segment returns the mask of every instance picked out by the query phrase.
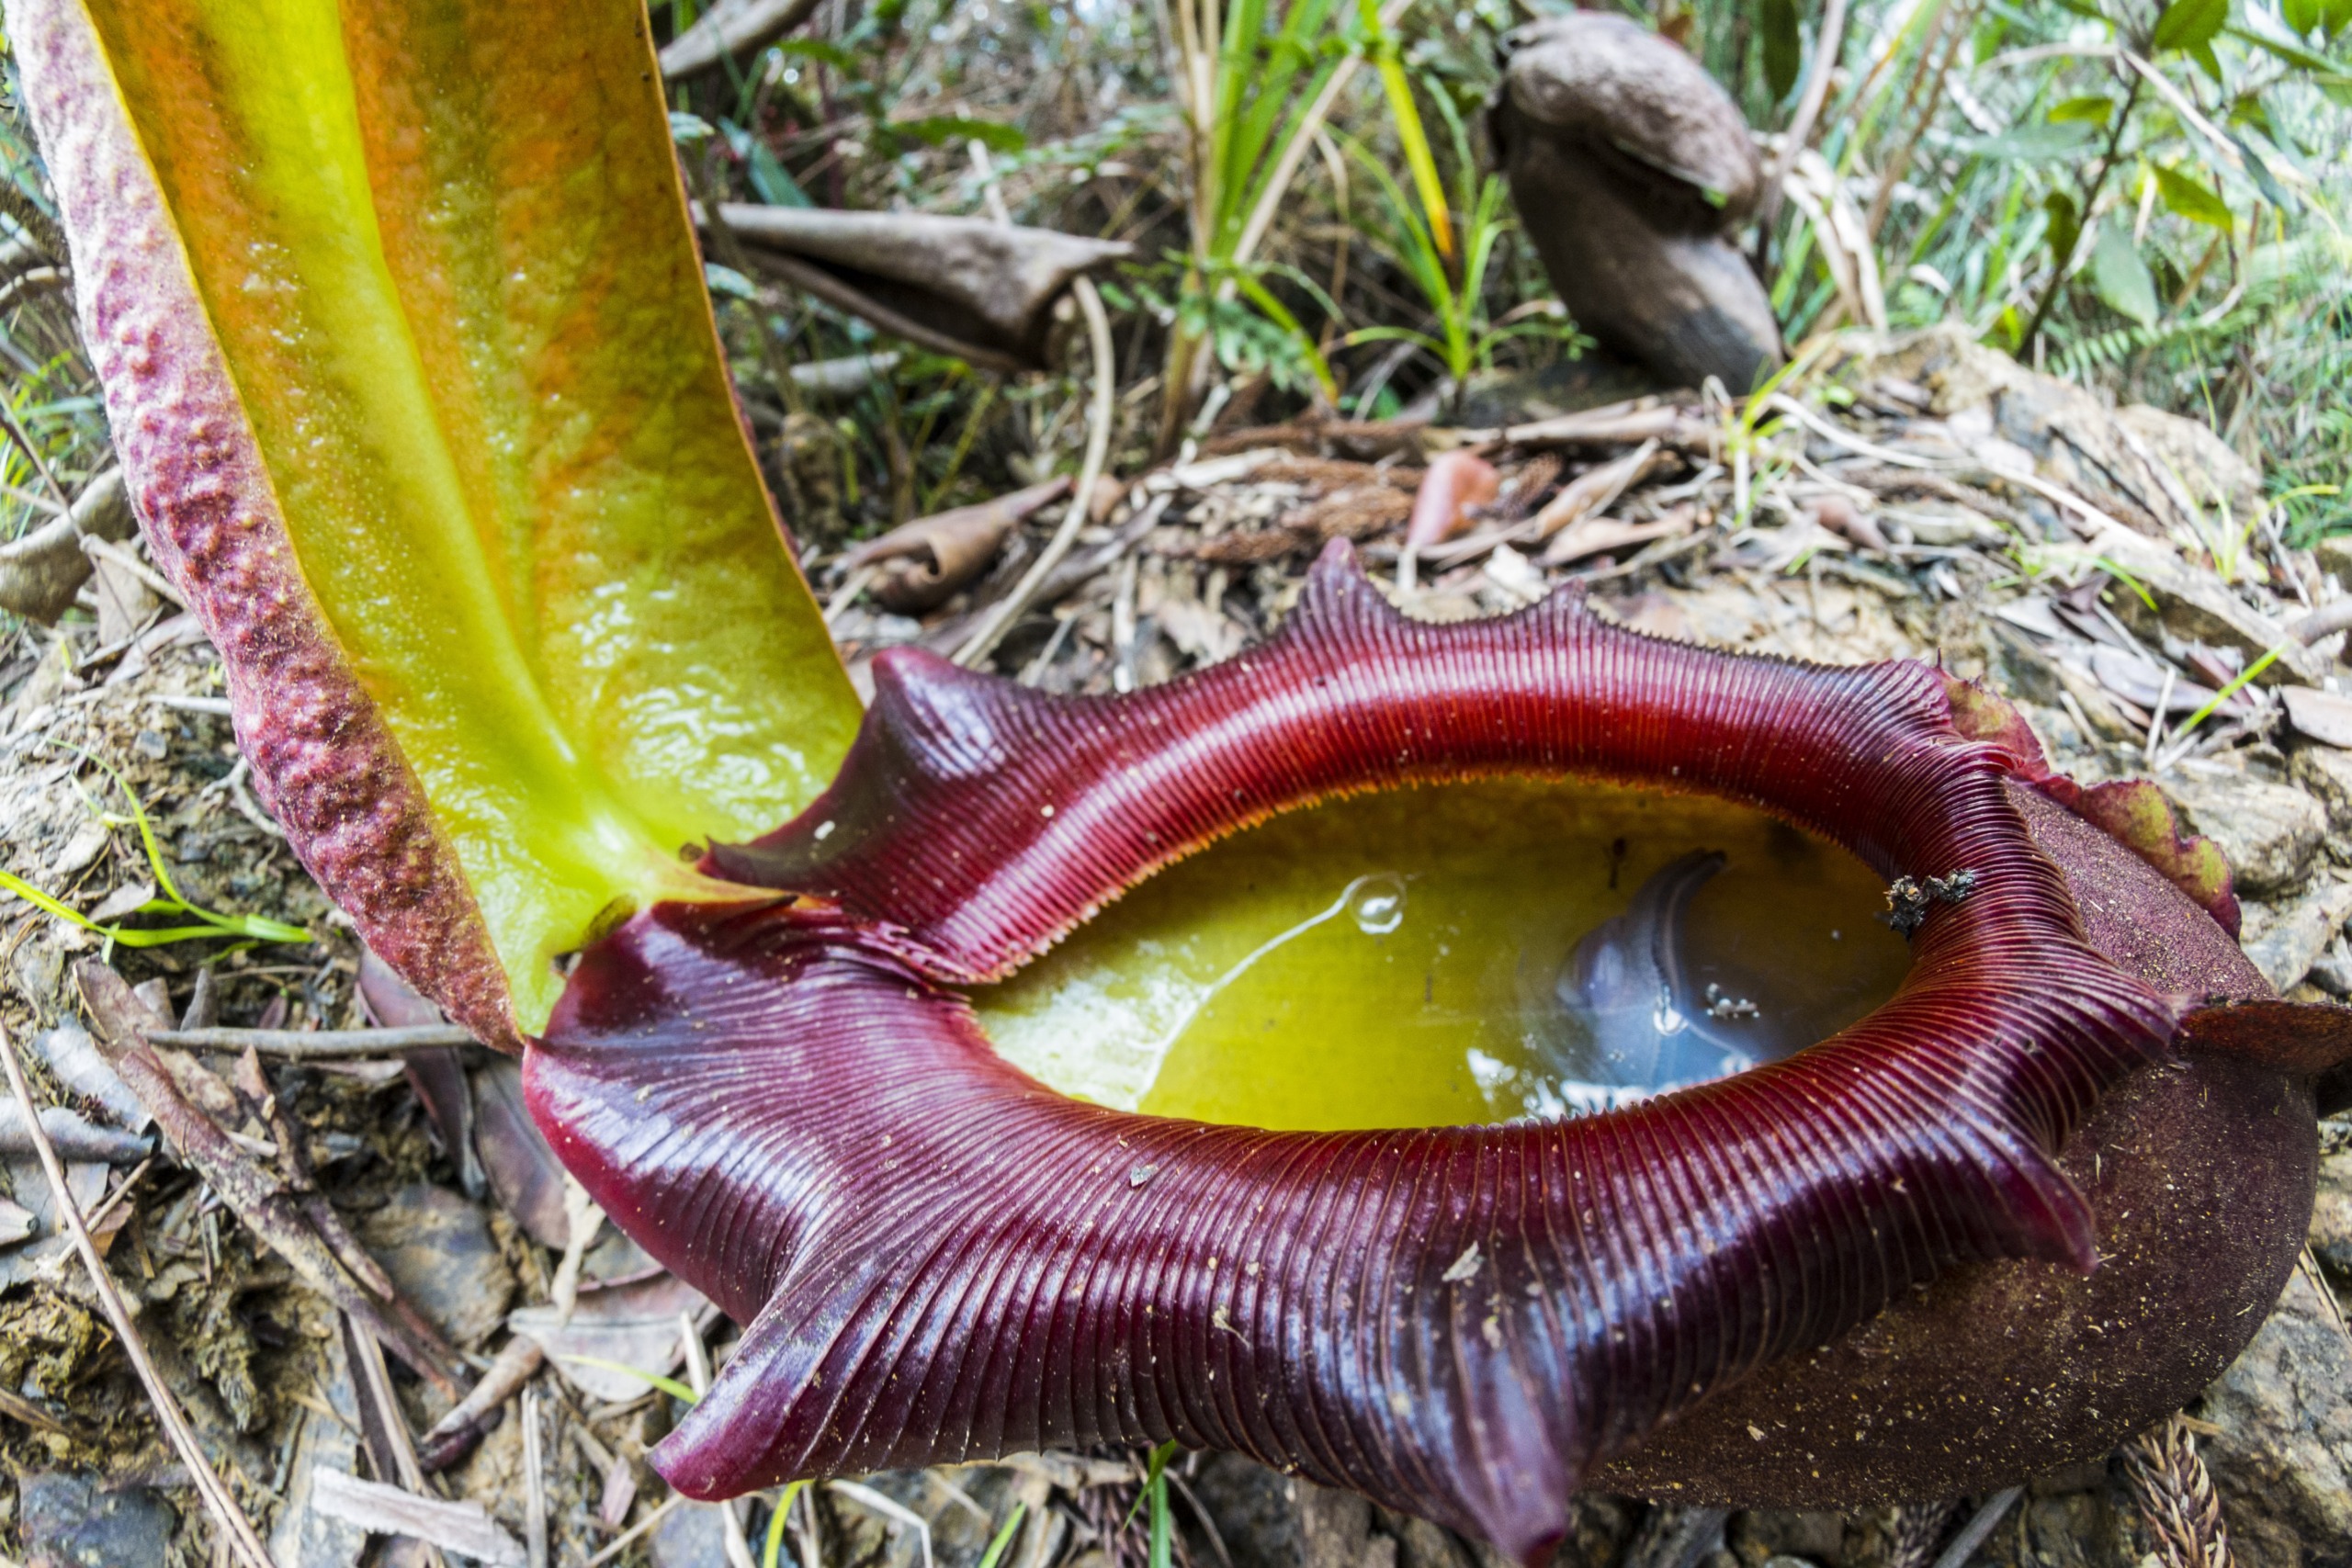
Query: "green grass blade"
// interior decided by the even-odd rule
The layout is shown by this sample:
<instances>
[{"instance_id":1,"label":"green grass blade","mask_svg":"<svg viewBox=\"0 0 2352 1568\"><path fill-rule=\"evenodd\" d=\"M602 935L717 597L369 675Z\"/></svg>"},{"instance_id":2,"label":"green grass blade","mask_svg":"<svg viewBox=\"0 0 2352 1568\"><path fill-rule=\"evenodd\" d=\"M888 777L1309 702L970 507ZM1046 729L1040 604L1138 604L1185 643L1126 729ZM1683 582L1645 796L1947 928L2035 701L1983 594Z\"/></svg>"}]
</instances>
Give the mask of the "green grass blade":
<instances>
[{"instance_id":1,"label":"green grass blade","mask_svg":"<svg viewBox=\"0 0 2352 1568\"><path fill-rule=\"evenodd\" d=\"M1362 328L1349 333L1343 341L1349 347L1381 342L1410 342L1442 359L1444 350L1442 343L1430 335L1414 330L1383 325L1375 325Z\"/></svg>"},{"instance_id":2,"label":"green grass blade","mask_svg":"<svg viewBox=\"0 0 2352 1568\"><path fill-rule=\"evenodd\" d=\"M699 1396L689 1385L675 1379L628 1364L593 1356L570 1355L554 1358L560 1361L599 1368L636 1377L660 1391L689 1405L698 1403Z\"/></svg>"},{"instance_id":3,"label":"green grass blade","mask_svg":"<svg viewBox=\"0 0 2352 1568\"><path fill-rule=\"evenodd\" d=\"M799 1495L810 1483L805 1480L787 1483L772 1512L763 1542L762 1568L779 1568L785 1531L790 1512ZM993 1563L985 1560L981 1568L993 1568Z\"/></svg>"},{"instance_id":4,"label":"green grass blade","mask_svg":"<svg viewBox=\"0 0 2352 1568\"><path fill-rule=\"evenodd\" d=\"M1325 397L1336 400L1338 394L1335 378L1314 340L1294 315L1258 278L1246 270L1237 270L1233 275L1238 288L1249 301L1296 342L1310 367Z\"/></svg>"},{"instance_id":5,"label":"green grass blade","mask_svg":"<svg viewBox=\"0 0 2352 1568\"><path fill-rule=\"evenodd\" d=\"M1149 1504L1148 1568L1170 1568L1172 1558L1172 1512L1170 1502L1166 1467L1178 1446L1171 1440L1154 1450L1145 1492Z\"/></svg>"},{"instance_id":6,"label":"green grass blade","mask_svg":"<svg viewBox=\"0 0 2352 1568\"><path fill-rule=\"evenodd\" d=\"M2192 714L2175 733L2176 738L2186 735L2199 725L2231 697L2267 671L2283 653L2290 645L2283 642L2272 647Z\"/></svg>"},{"instance_id":7,"label":"green grass blade","mask_svg":"<svg viewBox=\"0 0 2352 1568\"><path fill-rule=\"evenodd\" d=\"M1003 1523L991 1540L976 1568L996 1568L1012 1541L1026 1512L1026 1504L1017 1499Z\"/></svg>"},{"instance_id":8,"label":"green grass blade","mask_svg":"<svg viewBox=\"0 0 2352 1568\"><path fill-rule=\"evenodd\" d=\"M1123 1527L1133 1522L1137 1513L1146 1506L1151 1487L1159 1482L1167 1465L1178 1450L1178 1444L1172 1440L1152 1449L1148 1461L1146 1476L1136 1497L1122 1520Z\"/></svg>"},{"instance_id":9,"label":"green grass blade","mask_svg":"<svg viewBox=\"0 0 2352 1568\"><path fill-rule=\"evenodd\" d=\"M4 870L0 870L0 887L32 904L53 916L94 933L112 936L110 931L20 878Z\"/></svg>"},{"instance_id":10,"label":"green grass blade","mask_svg":"<svg viewBox=\"0 0 2352 1568\"><path fill-rule=\"evenodd\" d=\"M1378 0L1359 0L1360 16L1395 122L1396 130L1426 220L1432 243L1442 257L1452 258L1455 247L1446 196L1426 130L1393 36L1381 18Z\"/></svg>"}]
</instances>

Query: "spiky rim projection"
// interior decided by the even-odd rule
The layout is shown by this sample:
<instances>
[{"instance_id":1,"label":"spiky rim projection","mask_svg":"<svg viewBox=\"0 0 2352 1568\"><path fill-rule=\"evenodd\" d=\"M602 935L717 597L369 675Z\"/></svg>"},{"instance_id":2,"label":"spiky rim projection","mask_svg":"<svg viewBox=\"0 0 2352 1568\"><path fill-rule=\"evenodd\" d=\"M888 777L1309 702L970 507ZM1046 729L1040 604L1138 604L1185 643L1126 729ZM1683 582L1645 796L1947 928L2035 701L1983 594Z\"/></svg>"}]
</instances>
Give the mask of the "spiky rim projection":
<instances>
[{"instance_id":1,"label":"spiky rim projection","mask_svg":"<svg viewBox=\"0 0 2352 1568\"><path fill-rule=\"evenodd\" d=\"M1354 571L1343 545L1327 553L1279 636L1222 665L1126 698L1056 700L905 650L878 660L876 705L835 785L784 830L707 857L712 873L778 891L732 907L659 907L587 952L526 1072L536 1115L596 1199L664 1262L752 1326L708 1395L655 1456L689 1495L718 1497L786 1477L972 1459L1045 1445L1167 1440L1239 1451L1482 1536L1532 1562L1558 1540L1584 1471L1746 1369L1832 1337L1953 1262L2007 1257L2093 1266L2091 1215L2050 1156L2104 1086L2162 1048L2178 1010L2087 944L2058 868L2035 848L2007 793L2016 759L1954 729L1943 678L1917 663L1831 669L1665 643L1608 626L1567 592L1510 618L1440 628L1404 621ZM1010 971L1154 868L1272 812L1344 792L1498 773L1598 778L1705 792L1757 806L1838 841L1888 876L1975 873L1974 891L1930 914L1898 995L1861 1022L1788 1060L1613 1114L1563 1123L1338 1134L1279 1133L1127 1115L1067 1100L1021 1075L990 1050L957 987Z\"/></svg>"}]
</instances>

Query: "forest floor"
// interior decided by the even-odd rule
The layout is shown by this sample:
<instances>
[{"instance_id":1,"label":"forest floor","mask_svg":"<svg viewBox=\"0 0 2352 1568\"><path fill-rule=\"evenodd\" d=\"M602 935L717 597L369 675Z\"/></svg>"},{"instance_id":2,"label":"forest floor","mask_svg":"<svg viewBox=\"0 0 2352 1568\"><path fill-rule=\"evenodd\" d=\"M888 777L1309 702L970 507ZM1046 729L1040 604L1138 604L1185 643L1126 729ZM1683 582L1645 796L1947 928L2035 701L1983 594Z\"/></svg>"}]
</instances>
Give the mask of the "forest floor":
<instances>
[{"instance_id":1,"label":"forest floor","mask_svg":"<svg viewBox=\"0 0 2352 1568\"><path fill-rule=\"evenodd\" d=\"M188 903L308 926L314 944L128 946L0 897L0 1017L59 1122L68 1177L158 1371L284 1568L461 1560L703 1568L761 1562L772 1499L727 1511L673 1498L642 1459L682 1406L641 1372L695 1382L733 1329L579 1203L522 1111L513 1065L469 1047L303 1059L301 1032L432 1022L324 902L249 790L232 737L218 659L195 623L129 551L99 563L94 619L0 643L0 864L102 925L173 889ZM1657 634L1828 662L1915 656L1989 682L2018 702L2056 764L2082 780L2152 774L2239 868L2248 953L2281 991L2352 993L2352 694L2338 694L2342 635L2296 636L2352 588L2352 553L2289 551L2262 523L2260 476L2201 426L2098 400L1939 332L1895 344L1849 339L1768 403L1745 409L1649 400L1593 411L1547 409L1537 381L1483 387L1447 422L1224 430L1125 483L994 654L998 671L1057 693L1133 689L1230 656L1276 628L1324 541L1345 537L1408 614L1441 620L1511 612L1575 580L1606 615ZM221 1561L202 1507L163 1438L17 1124L0 1126L0 1457L14 1479L0 1497L17 1559L104 1568ZM2245 1568L2352 1565L2352 1142L2342 1122L2324 1124L2322 1194L2306 1259L2251 1347L2173 1430L2171 1454L2189 1491L2202 1462ZM1058 1455L825 1484L790 1509L783 1547L803 1568L1133 1568L1148 1559L1141 1454ZM1193 1568L1485 1568L1493 1554L1439 1529L1229 1459L1193 1456L1170 1467L1175 1553ZM1702 1513L1591 1495L1561 1561L1579 1568L1926 1568L1987 1501L1859 1514ZM2127 1567L2166 1558L2121 1455L2039 1479L2006 1506L1968 1562ZM832 624L854 672L899 643L955 649L1044 546L1056 512L1020 525L968 586L923 615L891 614L843 592ZM171 1026L276 1030L266 1057L166 1050L179 1095L221 1135L203 1160L184 1153L106 1065L112 1032ZM1503 488L1464 535L1401 562L1404 522L1430 457L1466 444L1487 451ZM453 1430L441 1418L477 1378L514 1392ZM403 1537L384 1498L349 1477L408 1483Z\"/></svg>"}]
</instances>

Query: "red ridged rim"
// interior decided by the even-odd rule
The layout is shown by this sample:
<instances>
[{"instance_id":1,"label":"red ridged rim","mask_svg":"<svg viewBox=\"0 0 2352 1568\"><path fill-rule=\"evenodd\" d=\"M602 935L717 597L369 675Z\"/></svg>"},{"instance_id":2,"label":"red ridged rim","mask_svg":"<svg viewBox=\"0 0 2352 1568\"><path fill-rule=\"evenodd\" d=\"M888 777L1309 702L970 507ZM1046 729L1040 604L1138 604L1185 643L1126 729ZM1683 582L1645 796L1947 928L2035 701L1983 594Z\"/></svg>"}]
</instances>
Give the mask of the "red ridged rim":
<instances>
[{"instance_id":1,"label":"red ridged rim","mask_svg":"<svg viewBox=\"0 0 2352 1568\"><path fill-rule=\"evenodd\" d=\"M1833 669L1672 645L1608 626L1566 592L1514 617L1442 627L1405 622L1352 570L1343 546L1327 553L1280 637L1216 668L1126 698L1057 700L905 651L877 660L877 700L835 786L796 822L756 844L712 851L707 868L781 896L650 911L587 953L526 1071L539 1122L608 1214L751 1328L707 1396L656 1453L657 1467L690 1495L715 1497L795 1477L965 1460L1046 1446L1165 1441L1237 1450L1485 1537L1529 1562L1549 1552L1585 1469L1748 1368L1826 1340L1952 1262L2018 1256L2091 1267L2091 1216L2051 1156L2100 1089L2162 1046L2177 1010L2086 944L2059 870L2034 847L2004 790L2014 760L1953 730L1943 677L1917 663ZM1702 791L1760 807L1842 844L1887 876L1975 873L1970 896L1930 913L1897 996L1857 1025L1784 1061L1618 1112L1561 1123L1331 1134L1284 1133L1134 1116L1070 1100L1025 1077L990 1050L957 987L1012 970L1152 869L1272 812L1352 790L1498 773L1588 777Z\"/></svg>"}]
</instances>

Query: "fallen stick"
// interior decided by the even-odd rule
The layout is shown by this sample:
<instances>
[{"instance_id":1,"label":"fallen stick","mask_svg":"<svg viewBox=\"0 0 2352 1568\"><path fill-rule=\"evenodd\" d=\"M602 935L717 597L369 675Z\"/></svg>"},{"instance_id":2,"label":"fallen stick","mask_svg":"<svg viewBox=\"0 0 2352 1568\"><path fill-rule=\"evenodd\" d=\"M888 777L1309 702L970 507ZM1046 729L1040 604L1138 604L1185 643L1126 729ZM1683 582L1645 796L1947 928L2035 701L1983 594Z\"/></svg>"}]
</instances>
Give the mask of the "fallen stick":
<instances>
[{"instance_id":1,"label":"fallen stick","mask_svg":"<svg viewBox=\"0 0 2352 1568\"><path fill-rule=\"evenodd\" d=\"M654 1529L672 1512L686 1501L683 1494L673 1494L633 1526L584 1562L582 1568L598 1568L616 1558Z\"/></svg>"},{"instance_id":2,"label":"fallen stick","mask_svg":"<svg viewBox=\"0 0 2352 1568\"><path fill-rule=\"evenodd\" d=\"M1066 516L1046 546L1009 594L984 613L979 626L956 655L953 661L967 669L978 666L1027 606L1071 546L1093 505L1097 479L1104 473L1115 410L1115 360L1108 319L1093 284L1082 274L1073 278L1070 287L1086 322L1093 362L1093 394L1090 409L1088 438L1080 475Z\"/></svg>"},{"instance_id":3,"label":"fallen stick","mask_svg":"<svg viewBox=\"0 0 2352 1568\"><path fill-rule=\"evenodd\" d=\"M2352 628L2352 596L2346 596L2308 615L2294 623L2289 629L2298 641L2307 646L2333 634Z\"/></svg>"},{"instance_id":4,"label":"fallen stick","mask_svg":"<svg viewBox=\"0 0 2352 1568\"><path fill-rule=\"evenodd\" d=\"M424 1496L400 1487L369 1482L321 1464L312 1473L312 1507L321 1515L352 1524L370 1533L410 1537L494 1568L526 1568L523 1547L477 1503L449 1501Z\"/></svg>"},{"instance_id":5,"label":"fallen stick","mask_svg":"<svg viewBox=\"0 0 2352 1568\"><path fill-rule=\"evenodd\" d=\"M0 608L40 622L51 623L67 609L92 570L81 544L86 538L124 539L136 531L137 523L119 468L110 468L86 484L73 504L19 539L0 546Z\"/></svg>"},{"instance_id":6,"label":"fallen stick","mask_svg":"<svg viewBox=\"0 0 2352 1568\"><path fill-rule=\"evenodd\" d=\"M153 1018L117 974L103 964L85 960L75 971L97 1043L125 1083L145 1106L182 1162L196 1170L256 1237L294 1268L296 1273L453 1402L463 1395L456 1353L433 1333L388 1314L374 1294L359 1283L302 1212L299 1200L275 1175L265 1174L210 1116L188 1100L154 1049L141 1021Z\"/></svg>"},{"instance_id":7,"label":"fallen stick","mask_svg":"<svg viewBox=\"0 0 2352 1568\"><path fill-rule=\"evenodd\" d=\"M17 1103L23 1108L34 1151L50 1186L56 1210L69 1231L116 1337L124 1348L174 1450L189 1474L230 1551L248 1568L273 1568L272 1560L252 1524L203 1453L178 1404L153 1367L128 1308L96 1248L69 1189L61 1162L40 1122L12 1034L0 1024L0 1057Z\"/></svg>"},{"instance_id":8,"label":"fallen stick","mask_svg":"<svg viewBox=\"0 0 2352 1568\"><path fill-rule=\"evenodd\" d=\"M1936 1562L1934 1568L1962 1568L2023 1493L2024 1487L2013 1486L1994 1495L1982 1504L1961 1532L1950 1542Z\"/></svg>"},{"instance_id":9,"label":"fallen stick","mask_svg":"<svg viewBox=\"0 0 2352 1568\"><path fill-rule=\"evenodd\" d=\"M126 1053L117 1066L129 1086L143 1100L177 1152L261 1239L295 1269L297 1274L398 1354L403 1361L451 1400L463 1394L453 1371L456 1359L445 1348L429 1345L407 1325L387 1315L274 1182L265 1178L224 1131L180 1096L166 1069L143 1047Z\"/></svg>"},{"instance_id":10,"label":"fallen stick","mask_svg":"<svg viewBox=\"0 0 2352 1568\"><path fill-rule=\"evenodd\" d=\"M1645 409L1618 405L1488 431L1466 433L1481 449L1504 446L1634 446L1651 439L1680 445L1705 438L1712 427L1668 404Z\"/></svg>"},{"instance_id":11,"label":"fallen stick","mask_svg":"<svg viewBox=\"0 0 2352 1568\"><path fill-rule=\"evenodd\" d=\"M675 81L713 68L730 56L748 58L770 42L796 28L818 9L818 0L721 0L659 51L659 65L665 81Z\"/></svg>"},{"instance_id":12,"label":"fallen stick","mask_svg":"<svg viewBox=\"0 0 2352 1568\"><path fill-rule=\"evenodd\" d=\"M153 1154L153 1139L117 1129L96 1125L67 1107L46 1107L38 1114L42 1136L66 1158L120 1166L131 1165ZM26 1155L36 1151L22 1106L13 1101L0 1104L0 1155Z\"/></svg>"},{"instance_id":13,"label":"fallen stick","mask_svg":"<svg viewBox=\"0 0 2352 1568\"><path fill-rule=\"evenodd\" d=\"M142 1036L153 1044L209 1051L254 1051L265 1056L288 1061L380 1058L415 1050L459 1046L474 1043L470 1032L456 1025L426 1025L408 1028L307 1031L217 1027L213 1028L141 1031Z\"/></svg>"}]
</instances>

